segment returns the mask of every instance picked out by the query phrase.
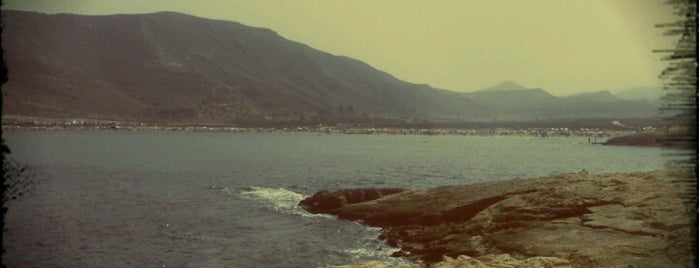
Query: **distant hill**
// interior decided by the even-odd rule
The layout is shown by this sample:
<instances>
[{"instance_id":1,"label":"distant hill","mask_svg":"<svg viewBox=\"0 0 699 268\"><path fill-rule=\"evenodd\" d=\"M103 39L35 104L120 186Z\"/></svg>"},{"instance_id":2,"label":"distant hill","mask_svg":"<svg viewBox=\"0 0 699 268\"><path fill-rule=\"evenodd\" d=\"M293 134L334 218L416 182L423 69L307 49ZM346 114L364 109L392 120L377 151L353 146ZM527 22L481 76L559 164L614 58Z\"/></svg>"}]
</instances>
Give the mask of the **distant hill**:
<instances>
[{"instance_id":1,"label":"distant hill","mask_svg":"<svg viewBox=\"0 0 699 268\"><path fill-rule=\"evenodd\" d=\"M562 119L591 118L639 118L657 116L659 107L655 103L643 100L628 101L619 99L611 95L608 91L576 94L571 96L559 97L554 96L542 89L526 89L513 83L506 82L493 87L468 93L465 93L477 103L481 104L486 114L497 120L529 120L557 118Z\"/></svg>"},{"instance_id":2,"label":"distant hill","mask_svg":"<svg viewBox=\"0 0 699 268\"><path fill-rule=\"evenodd\" d=\"M635 87L633 88L627 88L619 91L614 95L620 99L629 100L660 100L662 96L664 96L666 92L662 87Z\"/></svg>"},{"instance_id":3,"label":"distant hill","mask_svg":"<svg viewBox=\"0 0 699 268\"><path fill-rule=\"evenodd\" d=\"M606 90L602 91L588 92L574 94L562 97L569 100L582 101L608 102L613 102L621 100L621 99L617 97L610 92Z\"/></svg>"},{"instance_id":4,"label":"distant hill","mask_svg":"<svg viewBox=\"0 0 699 268\"><path fill-rule=\"evenodd\" d=\"M508 80L494 86L478 90L475 92L501 92L518 91L527 90L524 87L512 81Z\"/></svg>"},{"instance_id":5,"label":"distant hill","mask_svg":"<svg viewBox=\"0 0 699 268\"><path fill-rule=\"evenodd\" d=\"M272 30L247 26L235 22L206 19L174 12L134 15L89 16L65 14L49 15L27 12L3 10L3 40L9 72L9 81L3 88L5 114L45 117L69 117L120 120L166 124L232 124L263 121L334 122L388 118L410 118L438 120L523 120L584 117L607 118L650 117L656 114L655 108L642 101L593 102L558 98L540 89L526 89L513 82L505 82L491 88L469 93L460 93L402 81L361 61L320 51L303 44L285 39Z\"/></svg>"}]
</instances>

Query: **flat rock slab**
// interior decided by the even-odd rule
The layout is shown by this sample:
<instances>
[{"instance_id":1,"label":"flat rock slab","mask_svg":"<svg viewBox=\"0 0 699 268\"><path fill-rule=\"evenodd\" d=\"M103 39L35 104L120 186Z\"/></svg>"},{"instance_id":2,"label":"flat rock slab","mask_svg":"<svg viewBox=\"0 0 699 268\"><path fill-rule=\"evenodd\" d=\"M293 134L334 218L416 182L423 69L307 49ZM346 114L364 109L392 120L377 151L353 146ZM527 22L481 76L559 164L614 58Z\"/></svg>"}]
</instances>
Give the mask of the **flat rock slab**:
<instances>
[{"instance_id":1,"label":"flat rock slab","mask_svg":"<svg viewBox=\"0 0 699 268\"><path fill-rule=\"evenodd\" d=\"M401 249L393 255L418 260L434 267L491 267L484 260L506 259L519 265L502 265L493 267L606 267L693 267L693 200L686 198L694 196L693 187L683 182L695 176L690 169L670 169L661 171L607 174L571 173L532 179L518 179L509 181L456 186L449 186L418 190L377 190L380 194L367 195L367 189L360 189L369 199L357 202L336 202L331 206L315 205L326 209L313 209L312 212L335 215L341 219L353 220L384 228L380 238ZM548 260L555 264L525 264L524 260ZM456 266L434 266L447 261ZM338 191L345 195L353 190ZM302 203L312 203L312 197Z\"/></svg>"}]
</instances>

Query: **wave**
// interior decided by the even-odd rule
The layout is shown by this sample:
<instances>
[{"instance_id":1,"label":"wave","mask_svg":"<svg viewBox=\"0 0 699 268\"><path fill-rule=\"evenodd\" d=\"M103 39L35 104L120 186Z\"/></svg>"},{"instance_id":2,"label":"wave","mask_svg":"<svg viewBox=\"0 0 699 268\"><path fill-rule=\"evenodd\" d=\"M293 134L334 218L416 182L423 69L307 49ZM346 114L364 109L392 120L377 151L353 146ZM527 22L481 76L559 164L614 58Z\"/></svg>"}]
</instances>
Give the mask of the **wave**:
<instances>
[{"instance_id":1,"label":"wave","mask_svg":"<svg viewBox=\"0 0 699 268\"><path fill-rule=\"evenodd\" d=\"M381 260L383 261L392 259L391 254L398 249L390 248L391 247L386 247L384 248L352 248L344 250L344 252L362 260L366 259L369 260Z\"/></svg>"},{"instance_id":2,"label":"wave","mask_svg":"<svg viewBox=\"0 0 699 268\"><path fill-rule=\"evenodd\" d=\"M335 221L333 216L322 214L313 214L309 213L298 206L299 202L308 196L282 188L271 188L251 186L240 189L237 194L241 198L258 201L264 207L281 213L305 217L334 219L330 221L321 220L321 222L332 225L331 229L343 230L344 233L353 237L356 244L344 247L331 246L325 249L330 253L345 256L350 263L360 263L372 260L378 260L391 265L395 265L412 264L409 260L402 258L397 258L391 257L391 254L400 249L391 247L383 241L377 239L382 229L378 227L372 227L363 225L357 222L341 222Z\"/></svg>"},{"instance_id":3,"label":"wave","mask_svg":"<svg viewBox=\"0 0 699 268\"><path fill-rule=\"evenodd\" d=\"M332 218L330 215L312 214L307 212L298 206L299 202L308 197L304 195L282 188L271 188L251 186L239 193L240 196L247 199L264 201L265 207L272 209L279 212L307 217L323 217Z\"/></svg>"},{"instance_id":4,"label":"wave","mask_svg":"<svg viewBox=\"0 0 699 268\"><path fill-rule=\"evenodd\" d=\"M397 248L391 247L380 241L378 241L374 238L372 242L366 243L361 247L345 249L341 251L350 256L352 263L364 263L364 262L377 260L389 265L395 266L415 264L411 261L401 257L392 257L392 254L401 248Z\"/></svg>"}]
</instances>

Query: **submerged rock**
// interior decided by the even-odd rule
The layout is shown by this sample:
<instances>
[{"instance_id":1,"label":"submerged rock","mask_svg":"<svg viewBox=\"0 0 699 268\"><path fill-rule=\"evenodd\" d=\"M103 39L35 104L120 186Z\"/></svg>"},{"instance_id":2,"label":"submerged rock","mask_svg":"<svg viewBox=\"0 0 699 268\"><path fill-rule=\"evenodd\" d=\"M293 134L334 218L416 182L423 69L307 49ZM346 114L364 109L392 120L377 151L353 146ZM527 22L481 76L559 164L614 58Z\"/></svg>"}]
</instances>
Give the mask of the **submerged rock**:
<instances>
[{"instance_id":1,"label":"submerged rock","mask_svg":"<svg viewBox=\"0 0 699 268\"><path fill-rule=\"evenodd\" d=\"M690 170L673 169L660 171L593 175L586 172L565 174L541 178L402 191L361 202L341 201L348 191L338 191L340 202L322 198L309 198L316 208L323 207L322 200L330 200L329 209L316 211L335 215L342 219L357 220L366 224L384 228L380 237L401 250L393 255L423 261L431 266L446 260L464 265L430 267L491 267L487 266L468 266L464 263L481 263L488 266L484 261L505 260L522 263L495 267L615 267L692 267L693 258L693 203L683 202L687 198L693 198L693 188L684 182L695 175ZM540 261L535 265L524 264L535 260ZM545 264L545 260L556 264Z\"/></svg>"}]
</instances>

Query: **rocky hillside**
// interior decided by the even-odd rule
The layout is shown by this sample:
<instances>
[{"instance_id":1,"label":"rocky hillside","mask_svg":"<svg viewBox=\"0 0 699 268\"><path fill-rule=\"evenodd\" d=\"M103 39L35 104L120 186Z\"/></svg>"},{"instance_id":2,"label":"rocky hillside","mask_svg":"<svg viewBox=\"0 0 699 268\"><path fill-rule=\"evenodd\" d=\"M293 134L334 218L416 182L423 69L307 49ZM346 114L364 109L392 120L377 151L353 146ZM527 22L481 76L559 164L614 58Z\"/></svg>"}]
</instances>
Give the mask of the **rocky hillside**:
<instances>
[{"instance_id":1,"label":"rocky hillside","mask_svg":"<svg viewBox=\"0 0 699 268\"><path fill-rule=\"evenodd\" d=\"M303 44L287 40L270 30L250 27L234 22L212 20L171 12L139 15L83 16L61 14L47 15L25 12L5 11L3 19L6 26L3 41L7 53L10 81L5 88L6 113L45 116L80 116L145 121L221 123L262 119L266 116L284 118L345 115L358 116L364 113L409 116L465 113L469 100L460 94L404 82L359 61L318 51Z\"/></svg>"},{"instance_id":2,"label":"rocky hillside","mask_svg":"<svg viewBox=\"0 0 699 268\"><path fill-rule=\"evenodd\" d=\"M227 124L268 121L331 122L385 118L408 118L442 120L528 120L551 118L628 118L649 117L656 114L656 109L642 101L617 101L609 103L574 102L555 97L542 90L507 90L519 87L511 81L495 89L472 93L459 93L401 81L360 61L326 53L284 38L271 30L246 26L235 22L206 19L173 12L133 15L90 16L63 14L52 15L3 10L3 45L6 51L10 82L3 86L4 114L60 118L87 118L175 124Z\"/></svg>"}]
</instances>

